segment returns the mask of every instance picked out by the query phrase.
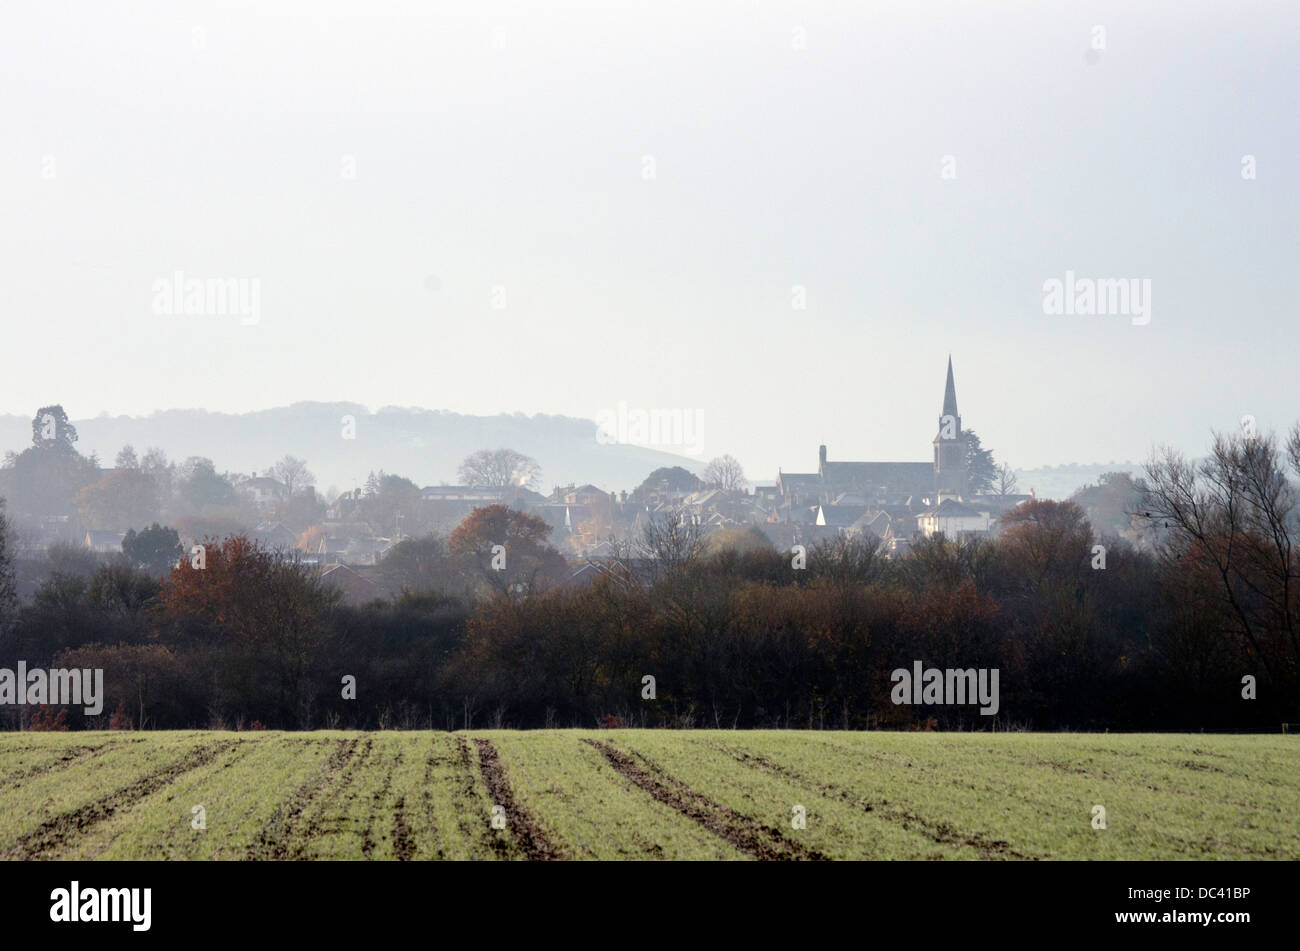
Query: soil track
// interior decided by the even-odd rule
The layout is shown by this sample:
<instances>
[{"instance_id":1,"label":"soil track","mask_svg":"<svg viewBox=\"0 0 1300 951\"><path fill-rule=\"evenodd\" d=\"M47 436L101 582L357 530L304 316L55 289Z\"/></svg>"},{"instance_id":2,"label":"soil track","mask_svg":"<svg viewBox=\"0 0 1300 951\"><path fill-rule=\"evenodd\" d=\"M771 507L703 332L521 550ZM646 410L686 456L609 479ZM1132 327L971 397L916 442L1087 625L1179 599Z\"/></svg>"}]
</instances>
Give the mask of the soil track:
<instances>
[{"instance_id":1,"label":"soil track","mask_svg":"<svg viewBox=\"0 0 1300 951\"><path fill-rule=\"evenodd\" d=\"M78 766L85 761L101 755L110 749L122 749L126 744L110 744L106 743L98 746L77 745L66 748L58 758L49 763L20 770L0 778L0 787L20 788L24 781L62 770L72 766Z\"/></svg>"},{"instance_id":2,"label":"soil track","mask_svg":"<svg viewBox=\"0 0 1300 951\"><path fill-rule=\"evenodd\" d=\"M436 739L430 741L430 750L425 762L425 769L420 794L421 811L434 842L433 849L435 857L441 859L445 857L442 841L442 835L435 820L435 808L432 794L433 782L433 769L438 760L438 743Z\"/></svg>"},{"instance_id":3,"label":"soil track","mask_svg":"<svg viewBox=\"0 0 1300 951\"><path fill-rule=\"evenodd\" d=\"M759 755L706 741L706 745L733 758L737 761L785 779L809 786L825 797L844 801L870 812L876 812L884 818L899 822L906 830L915 830L938 844L966 845L978 849L983 859L1033 859L1034 857L1017 852L1005 841L991 839L976 832L964 832L941 822L933 822L904 809L893 807L883 800L873 802L857 795L850 790L809 778L792 769Z\"/></svg>"},{"instance_id":4,"label":"soil track","mask_svg":"<svg viewBox=\"0 0 1300 951\"><path fill-rule=\"evenodd\" d=\"M131 784L90 803L46 821L38 829L22 837L12 846L0 854L0 859L37 859L58 848L74 835L84 834L87 830L115 814L119 809L131 807L144 798L168 785L184 774L212 762L219 755L245 741L239 740L212 744L195 749L178 761Z\"/></svg>"},{"instance_id":5,"label":"soil track","mask_svg":"<svg viewBox=\"0 0 1300 951\"><path fill-rule=\"evenodd\" d=\"M352 787L358 776L364 773L366 765L374 748L374 739L367 736L361 743L359 751L337 777L338 783L334 782L335 777L331 777L330 782L320 789L321 794L329 797L329 801L337 800L343 797L346 791ZM314 810L303 824L301 833L295 832L290 853L295 860L302 859L307 849L319 835L327 814L326 808L321 810ZM332 824L337 824L339 817L333 815L329 820Z\"/></svg>"},{"instance_id":6,"label":"soil track","mask_svg":"<svg viewBox=\"0 0 1300 951\"><path fill-rule=\"evenodd\" d=\"M516 800L495 747L486 739L474 738L478 752L480 769L492 803L504 807L508 830L527 859L534 861L544 861L569 858L549 841L538 823Z\"/></svg>"},{"instance_id":7,"label":"soil track","mask_svg":"<svg viewBox=\"0 0 1300 951\"><path fill-rule=\"evenodd\" d=\"M289 848L291 837L305 810L348 764L351 760L359 743L358 739L342 739L320 771L297 789L287 802L278 807L267 820L257 838L249 847L246 858L252 860L282 860L290 857Z\"/></svg>"},{"instance_id":8,"label":"soil track","mask_svg":"<svg viewBox=\"0 0 1300 951\"><path fill-rule=\"evenodd\" d=\"M403 751L399 745L394 761L385 774L382 784L373 797L362 844L362 857L371 860L375 844L375 830L376 820L391 787L393 775L401 765ZM396 830L400 827L403 835L405 835L404 808L404 799L394 805L394 850L396 854Z\"/></svg>"},{"instance_id":9,"label":"soil track","mask_svg":"<svg viewBox=\"0 0 1300 951\"><path fill-rule=\"evenodd\" d=\"M414 845L411 840L406 821L405 797L398 799L394 807L394 816L392 833L394 856L399 861L410 861L414 853Z\"/></svg>"},{"instance_id":10,"label":"soil track","mask_svg":"<svg viewBox=\"0 0 1300 951\"><path fill-rule=\"evenodd\" d=\"M737 849L759 860L825 860L826 856L784 836L778 829L763 825L691 789L651 764L641 765L631 756L608 744L589 739L582 740L601 752L615 770L659 801L666 804L720 836Z\"/></svg>"}]
</instances>

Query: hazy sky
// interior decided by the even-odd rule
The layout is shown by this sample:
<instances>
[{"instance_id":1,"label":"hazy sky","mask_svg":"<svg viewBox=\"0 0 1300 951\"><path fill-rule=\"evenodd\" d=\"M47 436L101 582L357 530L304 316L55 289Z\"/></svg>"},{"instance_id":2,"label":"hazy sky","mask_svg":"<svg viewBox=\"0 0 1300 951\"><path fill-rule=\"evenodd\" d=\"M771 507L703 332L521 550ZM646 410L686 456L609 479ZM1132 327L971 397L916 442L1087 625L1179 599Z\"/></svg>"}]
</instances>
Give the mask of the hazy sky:
<instances>
[{"instance_id":1,"label":"hazy sky","mask_svg":"<svg viewBox=\"0 0 1300 951\"><path fill-rule=\"evenodd\" d=\"M1298 419L1296 280L1300 258L1300 6L1293 2L825 3L309 3L6 4L0 16L0 304L4 322L0 412L25 414L57 401L75 418L179 407L240 411L311 399L419 406L470 413L543 412L592 418L612 407L698 410L706 455L732 451L755 479L814 468L819 441L838 459L928 460L951 351L963 421L1015 466L1143 458L1157 440L1194 452L1249 412L1266 430ZM1044 281L1076 277L1150 280L1150 318L1044 314ZM158 313L155 283L186 277L239 280L260 293L258 318Z\"/></svg>"}]
</instances>

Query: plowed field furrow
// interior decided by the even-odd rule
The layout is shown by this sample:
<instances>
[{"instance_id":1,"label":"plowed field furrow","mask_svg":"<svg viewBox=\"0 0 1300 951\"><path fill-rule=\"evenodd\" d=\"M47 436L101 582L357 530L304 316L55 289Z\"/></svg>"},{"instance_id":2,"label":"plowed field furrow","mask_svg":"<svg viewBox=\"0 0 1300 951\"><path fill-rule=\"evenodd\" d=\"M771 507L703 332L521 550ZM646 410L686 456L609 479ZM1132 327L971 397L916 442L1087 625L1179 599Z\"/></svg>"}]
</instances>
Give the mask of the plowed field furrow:
<instances>
[{"instance_id":1,"label":"plowed field furrow","mask_svg":"<svg viewBox=\"0 0 1300 951\"><path fill-rule=\"evenodd\" d=\"M760 860L824 860L825 856L785 837L780 831L753 820L691 789L669 775L607 744L588 739L587 743L598 749L619 773L660 801L719 835L736 848Z\"/></svg>"}]
</instances>

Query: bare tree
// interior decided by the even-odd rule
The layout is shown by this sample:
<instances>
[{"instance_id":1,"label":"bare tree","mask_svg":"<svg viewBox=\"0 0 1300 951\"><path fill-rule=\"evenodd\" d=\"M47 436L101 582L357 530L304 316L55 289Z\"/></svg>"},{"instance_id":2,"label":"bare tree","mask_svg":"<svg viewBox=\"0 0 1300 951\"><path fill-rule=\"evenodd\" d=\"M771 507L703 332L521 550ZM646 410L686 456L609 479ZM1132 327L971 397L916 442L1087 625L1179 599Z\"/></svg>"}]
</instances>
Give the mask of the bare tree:
<instances>
[{"instance_id":1,"label":"bare tree","mask_svg":"<svg viewBox=\"0 0 1300 951\"><path fill-rule=\"evenodd\" d=\"M1300 475L1300 422L1297 422L1293 427L1289 436L1286 447L1289 462L1294 472Z\"/></svg>"},{"instance_id":2,"label":"bare tree","mask_svg":"<svg viewBox=\"0 0 1300 951\"><path fill-rule=\"evenodd\" d=\"M170 468L170 464L164 451L156 447L150 447L140 461L140 467L149 474L156 475Z\"/></svg>"},{"instance_id":3,"label":"bare tree","mask_svg":"<svg viewBox=\"0 0 1300 951\"><path fill-rule=\"evenodd\" d=\"M706 545L704 530L699 518L678 508L654 514L646 523L643 530L643 546L648 552L658 574L667 573L694 563L703 555Z\"/></svg>"},{"instance_id":4,"label":"bare tree","mask_svg":"<svg viewBox=\"0 0 1300 951\"><path fill-rule=\"evenodd\" d=\"M1146 466L1147 481L1136 516L1154 529L1158 548L1172 569L1202 575L1216 587L1225 633L1239 635L1271 676L1293 681L1300 652L1300 585L1295 548L1300 532L1296 486L1288 479L1274 436L1216 434L1210 456L1195 465L1170 448L1158 452ZM1296 426L1285 450L1294 471L1300 476L1300 425Z\"/></svg>"},{"instance_id":5,"label":"bare tree","mask_svg":"<svg viewBox=\"0 0 1300 951\"><path fill-rule=\"evenodd\" d=\"M0 498L0 637L6 637L16 616L18 605L18 599L16 591L13 558L14 540L5 512L4 498Z\"/></svg>"},{"instance_id":6,"label":"bare tree","mask_svg":"<svg viewBox=\"0 0 1300 951\"><path fill-rule=\"evenodd\" d=\"M316 478L308 469L305 461L296 457L287 455L273 467L274 476L285 486L286 497L291 498L299 490L315 485Z\"/></svg>"},{"instance_id":7,"label":"bare tree","mask_svg":"<svg viewBox=\"0 0 1300 951\"><path fill-rule=\"evenodd\" d=\"M740 463L730 454L715 458L708 463L703 475L703 481L707 484L728 491L734 491L744 489L748 483Z\"/></svg>"},{"instance_id":8,"label":"bare tree","mask_svg":"<svg viewBox=\"0 0 1300 951\"><path fill-rule=\"evenodd\" d=\"M999 468L996 483L997 494L1003 496L1015 494L1018 487L1018 481L1014 472L1007 463L1003 463Z\"/></svg>"},{"instance_id":9,"label":"bare tree","mask_svg":"<svg viewBox=\"0 0 1300 951\"><path fill-rule=\"evenodd\" d=\"M808 565L812 576L849 584L868 584L878 579L884 570L885 553L883 540L873 534L868 533L858 536L838 536L833 539L821 539L808 550Z\"/></svg>"},{"instance_id":10,"label":"bare tree","mask_svg":"<svg viewBox=\"0 0 1300 951\"><path fill-rule=\"evenodd\" d=\"M539 482L541 469L535 460L511 449L504 448L493 450L480 450L467 457L458 468L458 477L468 485L503 488L516 487L535 489Z\"/></svg>"}]
</instances>

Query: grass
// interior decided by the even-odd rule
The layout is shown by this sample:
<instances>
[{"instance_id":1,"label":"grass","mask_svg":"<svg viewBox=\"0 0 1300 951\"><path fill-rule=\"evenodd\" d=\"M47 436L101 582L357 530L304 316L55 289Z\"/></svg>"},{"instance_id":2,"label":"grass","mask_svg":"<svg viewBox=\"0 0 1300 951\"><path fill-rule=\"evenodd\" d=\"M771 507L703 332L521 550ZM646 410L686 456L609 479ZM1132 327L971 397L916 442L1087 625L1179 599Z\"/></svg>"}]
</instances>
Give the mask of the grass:
<instances>
[{"instance_id":1,"label":"grass","mask_svg":"<svg viewBox=\"0 0 1300 951\"><path fill-rule=\"evenodd\" d=\"M495 859L1146 859L1300 859L1300 740L1283 736L972 733L853 733L829 731L560 731L229 733L0 733L0 856L10 859ZM1095 806L1105 807L1106 829L1093 828ZM193 828L194 806L203 806L203 828Z\"/></svg>"}]
</instances>

